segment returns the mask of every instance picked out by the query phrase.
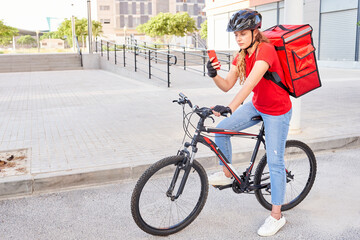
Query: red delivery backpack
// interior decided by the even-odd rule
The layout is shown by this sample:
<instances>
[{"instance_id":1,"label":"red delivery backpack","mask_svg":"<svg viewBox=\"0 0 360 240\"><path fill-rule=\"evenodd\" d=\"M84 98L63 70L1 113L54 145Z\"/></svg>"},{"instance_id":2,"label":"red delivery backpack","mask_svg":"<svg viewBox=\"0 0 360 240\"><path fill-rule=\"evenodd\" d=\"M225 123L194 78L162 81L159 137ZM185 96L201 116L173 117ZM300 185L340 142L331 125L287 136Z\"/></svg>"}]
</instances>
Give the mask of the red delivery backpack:
<instances>
[{"instance_id":1,"label":"red delivery backpack","mask_svg":"<svg viewBox=\"0 0 360 240\"><path fill-rule=\"evenodd\" d=\"M321 86L315 54L315 50L311 35L313 28L308 24L306 25L277 25L263 31L263 33L270 41L274 45L280 60L284 73L285 78L283 82L275 72L273 73L268 71L264 76L264 78L271 80L284 89L293 97L297 98Z\"/></svg>"}]
</instances>

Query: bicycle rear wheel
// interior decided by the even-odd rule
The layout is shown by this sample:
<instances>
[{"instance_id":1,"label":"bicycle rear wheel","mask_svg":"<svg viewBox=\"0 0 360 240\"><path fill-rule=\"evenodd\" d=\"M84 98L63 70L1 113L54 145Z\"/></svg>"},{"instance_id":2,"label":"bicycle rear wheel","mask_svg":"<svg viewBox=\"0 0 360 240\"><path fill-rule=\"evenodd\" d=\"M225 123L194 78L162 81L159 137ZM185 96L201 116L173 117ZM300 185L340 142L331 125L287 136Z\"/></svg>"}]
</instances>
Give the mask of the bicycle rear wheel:
<instances>
[{"instance_id":1,"label":"bicycle rear wheel","mask_svg":"<svg viewBox=\"0 0 360 240\"><path fill-rule=\"evenodd\" d=\"M290 140L286 142L284 158L286 171L286 177L287 181L286 185L285 202L282 206L282 211L288 210L296 206L305 198L311 189L315 180L317 167L316 163L316 159L312 151L305 143L294 140ZM262 206L269 210L272 208L271 199L271 191L269 169L268 169L266 153L260 161L255 173L254 182L255 185L261 185L266 184L266 188L256 190L255 193L257 199Z\"/></svg>"},{"instance_id":2,"label":"bicycle rear wheel","mask_svg":"<svg viewBox=\"0 0 360 240\"><path fill-rule=\"evenodd\" d=\"M177 199L174 199L177 193L185 172L184 167L184 156L172 156L161 160L149 167L139 179L133 191L131 202L131 210L133 218L138 226L144 231L150 234L164 236L178 232L190 224L198 215L201 211L206 201L208 193L208 182L206 173L202 166L194 159L186 184L182 193ZM177 181L171 194L169 189L174 179Z\"/></svg>"}]
</instances>

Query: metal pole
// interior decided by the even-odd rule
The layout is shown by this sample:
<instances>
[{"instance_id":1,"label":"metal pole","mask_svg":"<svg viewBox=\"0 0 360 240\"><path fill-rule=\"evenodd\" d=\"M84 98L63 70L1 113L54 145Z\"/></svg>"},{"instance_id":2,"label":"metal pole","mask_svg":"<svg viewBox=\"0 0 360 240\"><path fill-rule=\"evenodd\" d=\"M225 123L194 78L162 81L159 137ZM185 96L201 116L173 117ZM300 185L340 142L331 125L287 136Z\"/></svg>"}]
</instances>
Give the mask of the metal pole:
<instances>
[{"instance_id":1,"label":"metal pole","mask_svg":"<svg viewBox=\"0 0 360 240\"><path fill-rule=\"evenodd\" d=\"M76 36L75 29L75 19L73 15L72 17L72 21L71 19L72 23L72 37L73 49L74 53L76 51L75 40L75 34ZM73 7L73 4L72 5Z\"/></svg>"},{"instance_id":2,"label":"metal pole","mask_svg":"<svg viewBox=\"0 0 360 240\"><path fill-rule=\"evenodd\" d=\"M123 57L124 67L126 67L125 58L126 58L125 53L126 48L125 50L126 46L124 43L123 48Z\"/></svg>"},{"instance_id":3,"label":"metal pole","mask_svg":"<svg viewBox=\"0 0 360 240\"><path fill-rule=\"evenodd\" d=\"M145 52L144 56L145 54L145 60L146 58L146 42L144 42L144 54Z\"/></svg>"},{"instance_id":4,"label":"metal pole","mask_svg":"<svg viewBox=\"0 0 360 240\"><path fill-rule=\"evenodd\" d=\"M36 36L37 48L38 52L40 52L39 43L39 30L36 30Z\"/></svg>"},{"instance_id":5,"label":"metal pole","mask_svg":"<svg viewBox=\"0 0 360 240\"><path fill-rule=\"evenodd\" d=\"M157 63L157 45L155 43L155 63Z\"/></svg>"},{"instance_id":6,"label":"metal pole","mask_svg":"<svg viewBox=\"0 0 360 240\"><path fill-rule=\"evenodd\" d=\"M170 63L169 65L170 57L168 53L167 55L167 73L168 87L170 87Z\"/></svg>"},{"instance_id":7,"label":"metal pole","mask_svg":"<svg viewBox=\"0 0 360 240\"><path fill-rule=\"evenodd\" d=\"M151 52L152 51L148 50L148 55L149 69L149 79L151 79Z\"/></svg>"},{"instance_id":8,"label":"metal pole","mask_svg":"<svg viewBox=\"0 0 360 240\"><path fill-rule=\"evenodd\" d=\"M101 50L101 56L103 56L103 49L102 38L101 40L100 44L101 42L101 47L100 52Z\"/></svg>"},{"instance_id":9,"label":"metal pole","mask_svg":"<svg viewBox=\"0 0 360 240\"><path fill-rule=\"evenodd\" d=\"M206 64L206 52L207 51L203 50L203 76L205 76L205 72L206 72L205 68Z\"/></svg>"},{"instance_id":10,"label":"metal pole","mask_svg":"<svg viewBox=\"0 0 360 240\"><path fill-rule=\"evenodd\" d=\"M284 3L284 22L287 24L303 24L303 0L285 0ZM300 133L301 131L301 98L291 98L293 108L292 109L292 119L291 117L289 132L292 134Z\"/></svg>"},{"instance_id":11,"label":"metal pole","mask_svg":"<svg viewBox=\"0 0 360 240\"><path fill-rule=\"evenodd\" d=\"M356 41L355 50L355 61L359 61L359 41L360 43L359 34L360 31L359 30L360 26L358 24L356 27L356 39L355 43ZM360 1L358 1L358 8L357 19L357 23L360 24Z\"/></svg>"},{"instance_id":12,"label":"metal pole","mask_svg":"<svg viewBox=\"0 0 360 240\"><path fill-rule=\"evenodd\" d=\"M115 47L114 51L115 57L115 64L117 64L116 51L116 44L114 45Z\"/></svg>"},{"instance_id":13,"label":"metal pole","mask_svg":"<svg viewBox=\"0 0 360 240\"><path fill-rule=\"evenodd\" d=\"M137 67L136 62L137 64L136 57L136 46L134 46L134 57L135 65L134 63L135 69L135 73L137 71Z\"/></svg>"},{"instance_id":14,"label":"metal pole","mask_svg":"<svg viewBox=\"0 0 360 240\"><path fill-rule=\"evenodd\" d=\"M184 58L184 70L186 70L186 49L184 45L184 54L183 52Z\"/></svg>"},{"instance_id":15,"label":"metal pole","mask_svg":"<svg viewBox=\"0 0 360 240\"><path fill-rule=\"evenodd\" d=\"M109 62L109 42L107 42L107 59Z\"/></svg>"},{"instance_id":16,"label":"metal pole","mask_svg":"<svg viewBox=\"0 0 360 240\"><path fill-rule=\"evenodd\" d=\"M91 0L87 0L88 17L88 40L89 44L88 46L89 54L90 54L94 53L92 51L92 29L91 12Z\"/></svg>"},{"instance_id":17,"label":"metal pole","mask_svg":"<svg viewBox=\"0 0 360 240\"><path fill-rule=\"evenodd\" d=\"M98 45L97 38L95 41L96 53L98 52Z\"/></svg>"},{"instance_id":18,"label":"metal pole","mask_svg":"<svg viewBox=\"0 0 360 240\"><path fill-rule=\"evenodd\" d=\"M231 67L230 58L230 53L228 56L228 69L230 72Z\"/></svg>"}]
</instances>

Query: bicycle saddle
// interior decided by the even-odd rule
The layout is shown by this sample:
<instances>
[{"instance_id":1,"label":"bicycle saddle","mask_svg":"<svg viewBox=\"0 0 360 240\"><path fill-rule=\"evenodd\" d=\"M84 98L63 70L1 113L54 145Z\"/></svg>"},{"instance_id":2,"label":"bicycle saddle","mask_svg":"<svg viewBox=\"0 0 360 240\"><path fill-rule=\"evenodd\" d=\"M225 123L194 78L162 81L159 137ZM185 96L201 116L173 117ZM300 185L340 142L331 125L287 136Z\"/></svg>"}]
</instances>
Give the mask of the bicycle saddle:
<instances>
[{"instance_id":1,"label":"bicycle saddle","mask_svg":"<svg viewBox=\"0 0 360 240\"><path fill-rule=\"evenodd\" d=\"M250 120L257 121L259 121L257 120L262 121L263 120L261 116L256 116L254 117Z\"/></svg>"}]
</instances>

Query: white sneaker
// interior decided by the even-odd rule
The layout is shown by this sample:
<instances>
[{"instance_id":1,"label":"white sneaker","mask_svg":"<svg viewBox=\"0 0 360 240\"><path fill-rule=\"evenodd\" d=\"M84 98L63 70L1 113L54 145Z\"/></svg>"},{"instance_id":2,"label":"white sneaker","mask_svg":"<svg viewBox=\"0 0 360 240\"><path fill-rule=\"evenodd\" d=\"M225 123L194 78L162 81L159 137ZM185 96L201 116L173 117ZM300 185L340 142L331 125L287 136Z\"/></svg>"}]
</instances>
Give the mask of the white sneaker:
<instances>
[{"instance_id":1,"label":"white sneaker","mask_svg":"<svg viewBox=\"0 0 360 240\"><path fill-rule=\"evenodd\" d=\"M232 184L234 180L233 180L232 176L231 178L226 177L223 171L215 173L208 177L209 184L215 186L220 186Z\"/></svg>"},{"instance_id":2,"label":"white sneaker","mask_svg":"<svg viewBox=\"0 0 360 240\"><path fill-rule=\"evenodd\" d=\"M271 236L275 234L285 225L286 221L285 217L283 216L278 220L274 218L271 216L269 216L265 221L263 225L258 229L258 235L263 236Z\"/></svg>"}]
</instances>

